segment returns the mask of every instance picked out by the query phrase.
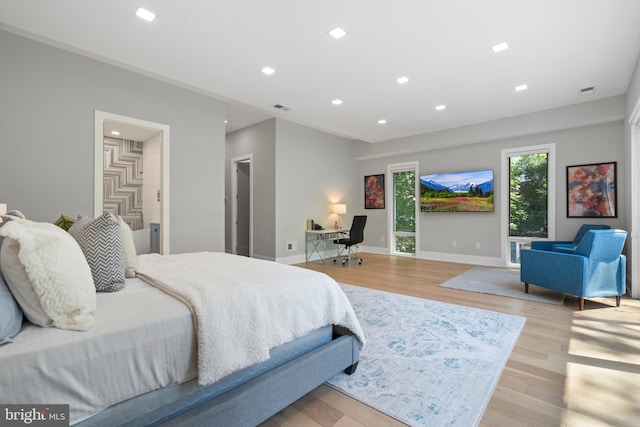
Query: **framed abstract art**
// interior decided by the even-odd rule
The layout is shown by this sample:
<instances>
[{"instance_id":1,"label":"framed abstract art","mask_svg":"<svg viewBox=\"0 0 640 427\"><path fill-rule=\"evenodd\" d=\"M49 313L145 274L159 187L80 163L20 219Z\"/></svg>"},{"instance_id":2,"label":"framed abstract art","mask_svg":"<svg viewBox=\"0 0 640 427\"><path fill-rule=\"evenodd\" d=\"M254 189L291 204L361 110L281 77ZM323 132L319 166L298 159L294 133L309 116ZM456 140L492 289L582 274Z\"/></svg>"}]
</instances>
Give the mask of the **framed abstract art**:
<instances>
[{"instance_id":1,"label":"framed abstract art","mask_svg":"<svg viewBox=\"0 0 640 427\"><path fill-rule=\"evenodd\" d=\"M385 191L384 174L379 174L377 175L369 175L364 177L364 187L365 209L385 209Z\"/></svg>"},{"instance_id":2,"label":"framed abstract art","mask_svg":"<svg viewBox=\"0 0 640 427\"><path fill-rule=\"evenodd\" d=\"M607 218L617 218L617 189L616 162L601 163L567 166L567 217L572 218L594 217Z\"/></svg>"}]
</instances>

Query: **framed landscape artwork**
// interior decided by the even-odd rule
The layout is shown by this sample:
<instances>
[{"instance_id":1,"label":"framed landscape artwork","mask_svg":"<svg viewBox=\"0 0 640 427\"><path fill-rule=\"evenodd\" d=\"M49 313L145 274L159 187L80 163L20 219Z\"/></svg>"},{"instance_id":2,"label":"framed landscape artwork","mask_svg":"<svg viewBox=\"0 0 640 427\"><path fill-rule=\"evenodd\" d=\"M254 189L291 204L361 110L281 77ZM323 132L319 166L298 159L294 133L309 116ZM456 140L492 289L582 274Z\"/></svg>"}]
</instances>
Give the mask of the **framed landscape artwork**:
<instances>
[{"instance_id":1,"label":"framed landscape artwork","mask_svg":"<svg viewBox=\"0 0 640 427\"><path fill-rule=\"evenodd\" d=\"M420 212L494 212L494 181L492 168L485 170L461 171L432 174L425 174L420 176Z\"/></svg>"},{"instance_id":2,"label":"framed landscape artwork","mask_svg":"<svg viewBox=\"0 0 640 427\"><path fill-rule=\"evenodd\" d=\"M385 193L384 174L379 174L377 175L369 175L364 177L364 187L365 209L385 209Z\"/></svg>"},{"instance_id":3,"label":"framed landscape artwork","mask_svg":"<svg viewBox=\"0 0 640 427\"><path fill-rule=\"evenodd\" d=\"M616 162L567 166L567 217L572 218L592 217L609 218L617 218L616 171Z\"/></svg>"}]
</instances>

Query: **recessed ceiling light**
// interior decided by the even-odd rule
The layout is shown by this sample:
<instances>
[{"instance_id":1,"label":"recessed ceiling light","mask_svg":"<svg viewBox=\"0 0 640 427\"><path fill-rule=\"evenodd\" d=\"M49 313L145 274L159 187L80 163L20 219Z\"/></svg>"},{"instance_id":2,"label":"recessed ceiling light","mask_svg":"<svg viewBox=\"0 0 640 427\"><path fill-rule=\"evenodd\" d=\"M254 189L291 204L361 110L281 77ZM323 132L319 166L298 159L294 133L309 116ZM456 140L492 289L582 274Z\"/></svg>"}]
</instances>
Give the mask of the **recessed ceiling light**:
<instances>
[{"instance_id":1,"label":"recessed ceiling light","mask_svg":"<svg viewBox=\"0 0 640 427\"><path fill-rule=\"evenodd\" d=\"M444 105L439 105L434 108L438 111L441 111L446 109L446 106Z\"/></svg>"},{"instance_id":2,"label":"recessed ceiling light","mask_svg":"<svg viewBox=\"0 0 640 427\"><path fill-rule=\"evenodd\" d=\"M403 84L408 82L409 81L408 77L404 76L400 77L395 80L400 84Z\"/></svg>"},{"instance_id":3,"label":"recessed ceiling light","mask_svg":"<svg viewBox=\"0 0 640 427\"><path fill-rule=\"evenodd\" d=\"M496 53L503 51L508 49L509 45L505 42L503 42L492 46L492 50Z\"/></svg>"},{"instance_id":4,"label":"recessed ceiling light","mask_svg":"<svg viewBox=\"0 0 640 427\"><path fill-rule=\"evenodd\" d=\"M227 124L228 122L228 120L225 120L224 123Z\"/></svg>"},{"instance_id":5,"label":"recessed ceiling light","mask_svg":"<svg viewBox=\"0 0 640 427\"><path fill-rule=\"evenodd\" d=\"M120 132L118 131L111 131L112 136L113 135L117 135L116 136L120 135Z\"/></svg>"},{"instance_id":6,"label":"recessed ceiling light","mask_svg":"<svg viewBox=\"0 0 640 427\"><path fill-rule=\"evenodd\" d=\"M340 105L344 102L340 99L335 99L331 101L334 105Z\"/></svg>"},{"instance_id":7,"label":"recessed ceiling light","mask_svg":"<svg viewBox=\"0 0 640 427\"><path fill-rule=\"evenodd\" d=\"M528 89L528 86L525 84L521 84L523 85L519 85L515 87L515 90L519 92L519 91L523 91Z\"/></svg>"},{"instance_id":8,"label":"recessed ceiling light","mask_svg":"<svg viewBox=\"0 0 640 427\"><path fill-rule=\"evenodd\" d=\"M156 17L156 15L152 12L151 12L141 7L136 10L135 14L140 18L148 22L152 22Z\"/></svg>"},{"instance_id":9,"label":"recessed ceiling light","mask_svg":"<svg viewBox=\"0 0 640 427\"><path fill-rule=\"evenodd\" d=\"M342 28L338 27L337 27L330 31L329 30L329 35L330 35L336 39L339 39L347 34Z\"/></svg>"},{"instance_id":10,"label":"recessed ceiling light","mask_svg":"<svg viewBox=\"0 0 640 427\"><path fill-rule=\"evenodd\" d=\"M386 124L387 122L387 120L383 119L381 119L376 122L379 124Z\"/></svg>"},{"instance_id":11,"label":"recessed ceiling light","mask_svg":"<svg viewBox=\"0 0 640 427\"><path fill-rule=\"evenodd\" d=\"M261 72L267 75L272 75L275 71L276 70L268 66L261 69Z\"/></svg>"}]
</instances>

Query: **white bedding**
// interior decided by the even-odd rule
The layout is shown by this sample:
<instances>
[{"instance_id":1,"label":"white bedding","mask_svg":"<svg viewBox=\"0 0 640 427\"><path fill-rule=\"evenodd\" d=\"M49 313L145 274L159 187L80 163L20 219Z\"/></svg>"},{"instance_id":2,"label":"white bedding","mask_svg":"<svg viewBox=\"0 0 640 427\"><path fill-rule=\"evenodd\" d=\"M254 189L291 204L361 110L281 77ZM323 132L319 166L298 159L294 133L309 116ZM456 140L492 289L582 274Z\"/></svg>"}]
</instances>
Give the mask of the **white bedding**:
<instances>
[{"instance_id":1,"label":"white bedding","mask_svg":"<svg viewBox=\"0 0 640 427\"><path fill-rule=\"evenodd\" d=\"M118 402L167 385L185 382L197 377L196 358L196 344L191 312L183 303L138 279L128 279L125 288L116 293L97 293L97 306L94 325L87 331L74 331L40 327L26 322L11 344L0 346L0 402L5 403L25 403L70 404L70 420L72 424Z\"/></svg>"},{"instance_id":2,"label":"white bedding","mask_svg":"<svg viewBox=\"0 0 640 427\"><path fill-rule=\"evenodd\" d=\"M287 342L320 327L333 324L348 328L364 346L364 335L350 303L337 283L325 274L273 262L247 258L223 253L200 252L163 256L156 254L139 256L138 274L146 280L180 299L192 308L196 325L198 348L198 380L200 384L208 384L242 368L269 358L269 349Z\"/></svg>"}]
</instances>

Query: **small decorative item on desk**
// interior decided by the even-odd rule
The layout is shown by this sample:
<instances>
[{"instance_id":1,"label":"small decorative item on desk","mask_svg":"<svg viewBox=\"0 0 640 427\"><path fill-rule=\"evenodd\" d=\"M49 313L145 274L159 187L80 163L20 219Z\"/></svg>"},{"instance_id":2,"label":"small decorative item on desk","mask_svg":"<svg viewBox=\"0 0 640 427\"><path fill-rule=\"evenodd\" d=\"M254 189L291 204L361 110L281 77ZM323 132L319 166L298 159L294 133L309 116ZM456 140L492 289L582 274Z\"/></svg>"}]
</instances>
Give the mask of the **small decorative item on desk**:
<instances>
[{"instance_id":1,"label":"small decorative item on desk","mask_svg":"<svg viewBox=\"0 0 640 427\"><path fill-rule=\"evenodd\" d=\"M309 230L313 230L314 222L312 219L307 219L306 225L306 229Z\"/></svg>"},{"instance_id":2,"label":"small decorative item on desk","mask_svg":"<svg viewBox=\"0 0 640 427\"><path fill-rule=\"evenodd\" d=\"M347 212L347 208L346 204L340 204L336 203L331 205L331 213L337 215L339 221L335 221L334 226L335 224L335 229L340 229L340 215L345 215Z\"/></svg>"}]
</instances>

